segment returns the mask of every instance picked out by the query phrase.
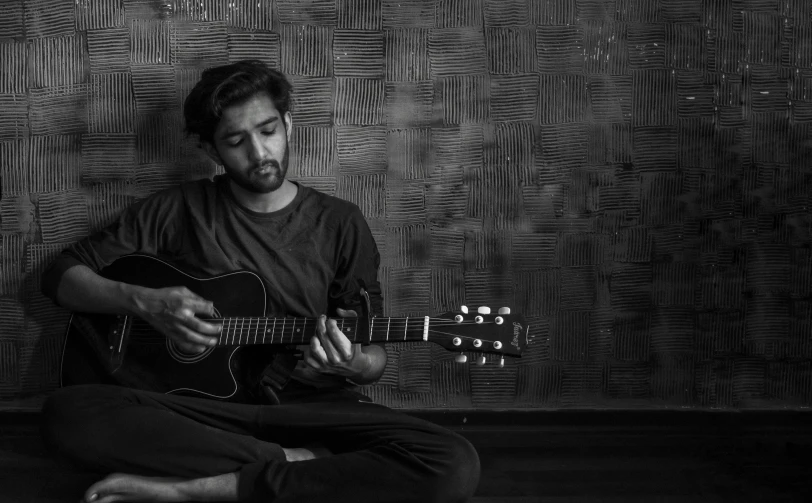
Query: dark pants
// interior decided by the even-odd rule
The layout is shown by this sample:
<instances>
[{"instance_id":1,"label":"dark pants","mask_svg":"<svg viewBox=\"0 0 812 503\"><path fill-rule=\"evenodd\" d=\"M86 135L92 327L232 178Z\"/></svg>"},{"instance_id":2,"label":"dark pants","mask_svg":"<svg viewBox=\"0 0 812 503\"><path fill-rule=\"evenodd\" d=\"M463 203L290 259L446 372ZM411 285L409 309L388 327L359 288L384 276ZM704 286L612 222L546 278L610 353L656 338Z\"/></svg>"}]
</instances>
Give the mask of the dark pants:
<instances>
[{"instance_id":1,"label":"dark pants","mask_svg":"<svg viewBox=\"0 0 812 503\"><path fill-rule=\"evenodd\" d=\"M365 502L463 502L472 496L478 482L480 468L477 453L465 439L445 429L376 404L361 401L346 392L325 395L313 403L299 399L272 406L227 403L212 400L155 393L105 385L81 385L58 389L46 402L43 409L43 437L47 445L76 462L97 471L192 478L238 472L240 501L316 503ZM303 447L313 443L324 444L334 455L309 461L287 462L282 447Z\"/></svg>"}]
</instances>

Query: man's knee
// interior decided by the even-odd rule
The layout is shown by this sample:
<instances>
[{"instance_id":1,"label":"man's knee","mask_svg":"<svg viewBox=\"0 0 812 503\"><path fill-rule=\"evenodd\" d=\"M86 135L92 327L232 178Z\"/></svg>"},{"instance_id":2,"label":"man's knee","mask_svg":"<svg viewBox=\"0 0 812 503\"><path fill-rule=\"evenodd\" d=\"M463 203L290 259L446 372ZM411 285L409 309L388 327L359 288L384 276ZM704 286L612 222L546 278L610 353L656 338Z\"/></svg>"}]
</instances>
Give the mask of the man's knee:
<instances>
[{"instance_id":1,"label":"man's knee","mask_svg":"<svg viewBox=\"0 0 812 503\"><path fill-rule=\"evenodd\" d=\"M441 469L436 472L431 484L427 484L426 488L431 493L424 495L423 501L427 501L439 503L464 503L472 497L478 485L480 474L480 464L478 454L472 445L464 438L455 434L451 434L447 443L446 461Z\"/></svg>"},{"instance_id":2,"label":"man's knee","mask_svg":"<svg viewBox=\"0 0 812 503\"><path fill-rule=\"evenodd\" d=\"M107 386L82 385L61 388L53 392L45 402L42 409L40 429L43 442L48 448L65 454L72 455L90 448L98 441L103 432L99 430L98 418L103 407L115 407L115 397L124 398L125 389L111 389Z\"/></svg>"}]
</instances>

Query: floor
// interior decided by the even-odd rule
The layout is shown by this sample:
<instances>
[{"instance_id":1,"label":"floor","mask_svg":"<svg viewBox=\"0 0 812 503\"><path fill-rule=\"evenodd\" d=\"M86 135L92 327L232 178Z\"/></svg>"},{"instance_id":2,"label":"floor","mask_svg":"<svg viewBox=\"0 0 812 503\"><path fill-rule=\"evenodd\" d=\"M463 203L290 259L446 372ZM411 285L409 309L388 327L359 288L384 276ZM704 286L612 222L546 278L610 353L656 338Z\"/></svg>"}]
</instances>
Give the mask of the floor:
<instances>
[{"instance_id":1,"label":"floor","mask_svg":"<svg viewBox=\"0 0 812 503\"><path fill-rule=\"evenodd\" d=\"M460 432L476 446L482 462L482 480L472 503L603 502L793 502L812 501L812 417L809 412L679 412L567 411L563 412L452 412L425 412L416 414ZM0 503L76 503L85 488L98 477L56 464L44 450L37 435L35 413L0 413Z\"/></svg>"}]
</instances>

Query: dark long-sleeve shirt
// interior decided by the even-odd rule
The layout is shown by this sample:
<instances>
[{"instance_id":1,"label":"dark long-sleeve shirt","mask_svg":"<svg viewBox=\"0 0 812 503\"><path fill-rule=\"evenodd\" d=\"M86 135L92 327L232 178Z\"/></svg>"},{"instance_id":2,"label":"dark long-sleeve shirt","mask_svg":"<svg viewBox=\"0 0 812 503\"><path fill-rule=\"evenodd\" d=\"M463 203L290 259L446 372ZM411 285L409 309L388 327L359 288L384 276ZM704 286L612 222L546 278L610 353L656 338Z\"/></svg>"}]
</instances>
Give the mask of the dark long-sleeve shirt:
<instances>
[{"instance_id":1,"label":"dark long-sleeve shirt","mask_svg":"<svg viewBox=\"0 0 812 503\"><path fill-rule=\"evenodd\" d=\"M336 316L336 308L353 309L361 315L359 291L362 286L369 294L373 316L382 314L381 290L377 275L380 259L376 245L364 217L356 205L301 185L292 203L281 210L269 213L254 212L240 205L232 194L227 175L221 175L212 180L190 182L158 193L124 211L117 221L103 230L72 245L63 251L44 273L42 281L43 293L56 302L57 289L63 273L74 265L83 264L98 272L121 256L136 252L156 255L192 276L209 277L239 270L248 270L260 275L266 286L266 316L314 317L324 314ZM294 378L318 387L344 383L344 378L317 374L299 362Z\"/></svg>"}]
</instances>

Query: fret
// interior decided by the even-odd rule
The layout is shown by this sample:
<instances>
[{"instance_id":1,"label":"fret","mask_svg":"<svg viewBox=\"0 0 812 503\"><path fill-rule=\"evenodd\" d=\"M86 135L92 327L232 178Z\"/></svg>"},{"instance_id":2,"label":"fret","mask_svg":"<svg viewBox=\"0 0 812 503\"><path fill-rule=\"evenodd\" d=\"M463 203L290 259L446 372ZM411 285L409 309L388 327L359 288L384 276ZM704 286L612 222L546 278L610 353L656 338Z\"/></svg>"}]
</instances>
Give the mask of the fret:
<instances>
[{"instance_id":1,"label":"fret","mask_svg":"<svg viewBox=\"0 0 812 503\"><path fill-rule=\"evenodd\" d=\"M284 333L286 322L286 318L282 318L283 322L282 329L281 327L280 334L280 343L283 343L284 341Z\"/></svg>"},{"instance_id":2,"label":"fret","mask_svg":"<svg viewBox=\"0 0 812 503\"><path fill-rule=\"evenodd\" d=\"M391 323L391 317L388 318L386 337L386 341L388 342Z\"/></svg>"},{"instance_id":3,"label":"fret","mask_svg":"<svg viewBox=\"0 0 812 503\"><path fill-rule=\"evenodd\" d=\"M266 317L264 320L263 336L262 340L262 344L265 344L265 338L267 331L268 320Z\"/></svg>"},{"instance_id":4,"label":"fret","mask_svg":"<svg viewBox=\"0 0 812 503\"><path fill-rule=\"evenodd\" d=\"M271 330L271 341L273 344L273 339L276 334L276 318L274 318L273 321L273 327Z\"/></svg>"},{"instance_id":5,"label":"fret","mask_svg":"<svg viewBox=\"0 0 812 503\"><path fill-rule=\"evenodd\" d=\"M259 327L260 319L257 319L256 322L256 326L254 329L254 344L258 344Z\"/></svg>"},{"instance_id":6,"label":"fret","mask_svg":"<svg viewBox=\"0 0 812 503\"><path fill-rule=\"evenodd\" d=\"M405 318L404 337L404 339L402 340L406 341L407 339L408 322L409 318L407 318L409 317Z\"/></svg>"}]
</instances>

